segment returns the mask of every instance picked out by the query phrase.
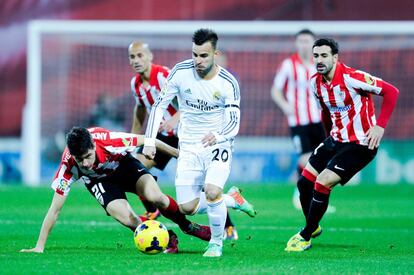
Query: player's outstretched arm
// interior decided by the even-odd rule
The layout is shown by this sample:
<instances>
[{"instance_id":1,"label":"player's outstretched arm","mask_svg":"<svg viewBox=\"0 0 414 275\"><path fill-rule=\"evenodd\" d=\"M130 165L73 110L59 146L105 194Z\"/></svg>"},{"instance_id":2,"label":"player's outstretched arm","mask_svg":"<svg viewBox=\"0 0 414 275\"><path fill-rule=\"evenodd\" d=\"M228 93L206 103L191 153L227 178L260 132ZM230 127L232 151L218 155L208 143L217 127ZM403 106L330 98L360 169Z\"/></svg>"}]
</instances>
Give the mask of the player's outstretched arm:
<instances>
[{"instance_id":1,"label":"player's outstretched arm","mask_svg":"<svg viewBox=\"0 0 414 275\"><path fill-rule=\"evenodd\" d=\"M175 148L157 139L156 138L155 143L156 149L161 152L168 155L173 157L178 158L179 150Z\"/></svg>"},{"instance_id":2,"label":"player's outstretched arm","mask_svg":"<svg viewBox=\"0 0 414 275\"><path fill-rule=\"evenodd\" d=\"M37 242L35 247L30 249L23 249L19 252L24 252L43 253L46 242L50 232L57 220L59 214L61 210L66 199L66 196L61 195L57 193L54 193L53 199L48 211L43 221Z\"/></svg>"}]
</instances>

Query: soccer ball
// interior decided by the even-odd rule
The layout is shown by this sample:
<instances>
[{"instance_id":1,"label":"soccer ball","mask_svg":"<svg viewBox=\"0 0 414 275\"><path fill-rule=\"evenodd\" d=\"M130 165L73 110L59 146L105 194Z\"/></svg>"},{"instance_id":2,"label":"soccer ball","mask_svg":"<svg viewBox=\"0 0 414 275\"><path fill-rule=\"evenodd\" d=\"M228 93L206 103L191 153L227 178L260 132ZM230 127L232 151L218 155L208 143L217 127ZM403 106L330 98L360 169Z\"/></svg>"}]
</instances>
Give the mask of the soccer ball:
<instances>
[{"instance_id":1,"label":"soccer ball","mask_svg":"<svg viewBox=\"0 0 414 275\"><path fill-rule=\"evenodd\" d=\"M156 254L161 252L165 250L168 244L169 240L169 234L167 228L161 223L155 220L147 220L138 226L135 231L134 236L134 241L136 246L138 250L146 254Z\"/></svg>"}]
</instances>

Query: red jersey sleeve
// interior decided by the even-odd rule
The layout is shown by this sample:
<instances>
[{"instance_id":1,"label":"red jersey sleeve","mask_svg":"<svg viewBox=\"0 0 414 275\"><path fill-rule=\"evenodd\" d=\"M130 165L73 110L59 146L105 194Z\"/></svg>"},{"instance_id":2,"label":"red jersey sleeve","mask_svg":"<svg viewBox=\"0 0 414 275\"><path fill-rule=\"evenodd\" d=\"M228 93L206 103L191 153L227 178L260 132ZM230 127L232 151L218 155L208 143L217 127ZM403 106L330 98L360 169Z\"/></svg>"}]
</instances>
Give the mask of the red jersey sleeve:
<instances>
[{"instance_id":1,"label":"red jersey sleeve","mask_svg":"<svg viewBox=\"0 0 414 275\"><path fill-rule=\"evenodd\" d=\"M73 171L75 163L67 148L63 151L61 162L52 182L51 188L55 190L55 192L61 195L68 196L72 183L78 179L76 175L74 175Z\"/></svg>"}]
</instances>

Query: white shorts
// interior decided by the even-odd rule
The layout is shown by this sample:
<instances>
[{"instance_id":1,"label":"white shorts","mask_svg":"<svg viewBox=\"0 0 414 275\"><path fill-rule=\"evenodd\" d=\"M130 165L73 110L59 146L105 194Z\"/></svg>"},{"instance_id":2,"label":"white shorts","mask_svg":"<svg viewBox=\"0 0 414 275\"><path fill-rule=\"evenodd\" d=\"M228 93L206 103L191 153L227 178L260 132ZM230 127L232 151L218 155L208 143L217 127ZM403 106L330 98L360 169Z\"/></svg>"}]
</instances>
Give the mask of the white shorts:
<instances>
[{"instance_id":1,"label":"white shorts","mask_svg":"<svg viewBox=\"0 0 414 275\"><path fill-rule=\"evenodd\" d=\"M228 178L230 173L232 157L232 146L228 143L218 144L204 148L201 143L180 143L180 151L177 163L177 169L175 182L176 188L177 204L183 204L200 197L200 192L206 183L215 185L223 189L224 185Z\"/></svg>"}]
</instances>

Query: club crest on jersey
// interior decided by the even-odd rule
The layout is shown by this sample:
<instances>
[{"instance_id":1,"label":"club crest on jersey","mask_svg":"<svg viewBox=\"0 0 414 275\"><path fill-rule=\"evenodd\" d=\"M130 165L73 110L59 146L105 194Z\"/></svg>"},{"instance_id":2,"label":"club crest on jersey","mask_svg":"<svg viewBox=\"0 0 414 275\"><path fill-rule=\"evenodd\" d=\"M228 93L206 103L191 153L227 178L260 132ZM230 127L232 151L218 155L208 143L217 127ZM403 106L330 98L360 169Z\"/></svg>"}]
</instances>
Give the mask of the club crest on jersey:
<instances>
[{"instance_id":1,"label":"club crest on jersey","mask_svg":"<svg viewBox=\"0 0 414 275\"><path fill-rule=\"evenodd\" d=\"M219 91L215 91L213 94L213 98L216 100L220 100L221 96L221 93Z\"/></svg>"},{"instance_id":2,"label":"club crest on jersey","mask_svg":"<svg viewBox=\"0 0 414 275\"><path fill-rule=\"evenodd\" d=\"M339 90L338 93L338 94L342 100L345 100L346 96L346 92L344 91Z\"/></svg>"},{"instance_id":3,"label":"club crest on jersey","mask_svg":"<svg viewBox=\"0 0 414 275\"><path fill-rule=\"evenodd\" d=\"M364 75L365 82L369 85L371 85L375 84L375 79L370 75L366 73Z\"/></svg>"},{"instance_id":4,"label":"club crest on jersey","mask_svg":"<svg viewBox=\"0 0 414 275\"><path fill-rule=\"evenodd\" d=\"M132 138L126 139L128 138L124 138L123 137L122 142L126 148L127 147L128 147L132 145Z\"/></svg>"}]
</instances>

